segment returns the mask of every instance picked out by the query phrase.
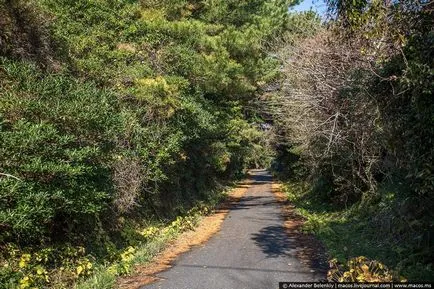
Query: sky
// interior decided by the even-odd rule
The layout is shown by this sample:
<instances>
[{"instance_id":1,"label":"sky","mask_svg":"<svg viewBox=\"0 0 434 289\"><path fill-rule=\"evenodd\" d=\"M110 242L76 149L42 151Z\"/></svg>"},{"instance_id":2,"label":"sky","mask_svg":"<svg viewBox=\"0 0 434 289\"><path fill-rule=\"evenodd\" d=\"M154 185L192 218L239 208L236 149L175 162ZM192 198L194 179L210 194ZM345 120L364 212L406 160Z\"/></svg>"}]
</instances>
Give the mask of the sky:
<instances>
[{"instance_id":1,"label":"sky","mask_svg":"<svg viewBox=\"0 0 434 289\"><path fill-rule=\"evenodd\" d=\"M291 11L298 12L303 11L307 11L311 9L318 12L321 16L322 15L326 12L326 5L323 0L302 0L302 2L298 5L292 7L288 10Z\"/></svg>"}]
</instances>

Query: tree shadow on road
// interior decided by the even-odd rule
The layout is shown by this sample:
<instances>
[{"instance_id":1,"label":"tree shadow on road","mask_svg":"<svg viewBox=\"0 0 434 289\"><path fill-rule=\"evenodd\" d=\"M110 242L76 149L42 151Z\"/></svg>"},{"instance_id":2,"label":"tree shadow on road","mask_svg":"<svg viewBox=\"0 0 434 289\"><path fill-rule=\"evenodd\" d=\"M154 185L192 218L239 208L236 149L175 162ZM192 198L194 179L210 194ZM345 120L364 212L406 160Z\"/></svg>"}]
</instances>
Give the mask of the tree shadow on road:
<instances>
[{"instance_id":1,"label":"tree shadow on road","mask_svg":"<svg viewBox=\"0 0 434 289\"><path fill-rule=\"evenodd\" d=\"M281 212L285 223L277 226L275 225L262 228L258 233L253 234L252 238L255 242L268 257L273 258L281 256L291 256L296 258L310 269L320 273L325 273L328 267L324 249L322 245L313 235L309 234L303 233L301 229L304 221L299 215L295 213L294 208L288 201L286 197L280 192L279 188L273 186L272 191L276 198L276 202L280 204Z\"/></svg>"},{"instance_id":2,"label":"tree shadow on road","mask_svg":"<svg viewBox=\"0 0 434 289\"><path fill-rule=\"evenodd\" d=\"M293 242L289 237L284 227L282 226L276 226L274 225L265 227L257 233L253 234L252 238L256 243L268 257L275 258L281 256L291 256L291 250L295 249Z\"/></svg>"}]
</instances>

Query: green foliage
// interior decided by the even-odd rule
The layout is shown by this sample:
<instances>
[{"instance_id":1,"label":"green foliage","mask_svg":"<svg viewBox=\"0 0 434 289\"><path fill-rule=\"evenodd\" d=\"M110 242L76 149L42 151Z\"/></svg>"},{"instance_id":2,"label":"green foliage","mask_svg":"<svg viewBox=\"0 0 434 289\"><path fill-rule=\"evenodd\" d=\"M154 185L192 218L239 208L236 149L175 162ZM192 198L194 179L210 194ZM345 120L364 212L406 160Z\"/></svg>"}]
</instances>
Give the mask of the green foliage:
<instances>
[{"instance_id":1,"label":"green foliage","mask_svg":"<svg viewBox=\"0 0 434 289\"><path fill-rule=\"evenodd\" d=\"M14 177L2 177L0 184L1 199L0 222L5 228L1 238L3 242L17 238L24 243L42 241L49 236L48 228L55 226L69 226L71 230L76 222L86 223L105 208L105 204L111 197L109 162L110 152L114 148L115 133L120 122L114 112L116 99L113 94L99 90L93 85L80 83L68 77L52 75L43 76L34 66L2 59L1 63L3 84L1 88L2 100L0 107L1 122L0 133L0 146L1 172L6 172Z\"/></svg>"},{"instance_id":2,"label":"green foliage","mask_svg":"<svg viewBox=\"0 0 434 289\"><path fill-rule=\"evenodd\" d=\"M5 250L7 260L3 265L4 268L0 271L1 288L23 288L46 287L51 285L56 286L61 285L60 280L63 280L63 282L70 281L92 274L93 270L93 258L87 255L84 247L73 247L68 245L61 247L48 247L36 252L24 252L13 246L9 245Z\"/></svg>"},{"instance_id":3,"label":"green foliage","mask_svg":"<svg viewBox=\"0 0 434 289\"><path fill-rule=\"evenodd\" d=\"M421 243L423 232L417 229L418 224L414 223L412 228L408 228L407 216L397 216L396 212L402 210L401 203L394 200L393 194L389 193L379 204L366 206L368 205L355 204L346 208L328 204L312 190L312 186L308 182L302 181L289 181L285 183L284 189L289 201L295 205L297 213L304 218L303 232L312 233L325 245L328 255L332 260L330 278L338 282L340 277L345 281L351 282L349 278L378 277L382 274L374 276L370 273L379 273L377 265L384 264L385 268L389 268L384 276L388 276L394 280L401 280L403 275L409 280L432 280L433 271L428 259L428 247L426 243ZM359 273L363 264L368 264L370 270L366 271L369 275ZM361 260L353 259L361 256L367 256ZM395 203L392 209L391 201Z\"/></svg>"},{"instance_id":4,"label":"green foliage","mask_svg":"<svg viewBox=\"0 0 434 289\"><path fill-rule=\"evenodd\" d=\"M312 34L299 33L289 39L287 47L277 54L286 61L282 69L287 79L282 92L273 96L269 103L278 132L284 141L278 148L279 159L274 166L291 183L302 182L303 186L297 184L288 186L289 196L306 220L304 229L314 233L324 242L330 255L342 264L358 256L365 256L372 260L379 260L412 281L432 280L433 240L433 147L434 131L432 126L434 107L432 100L433 87L432 12L427 1L373 1L327 0L332 17L325 27L309 30L311 23L297 14L295 19L302 19L299 25ZM337 270L341 273L334 280L350 281L367 276L379 280L388 276L373 276L371 270L361 268L368 260L356 261L359 265L353 264Z\"/></svg>"},{"instance_id":5,"label":"green foliage","mask_svg":"<svg viewBox=\"0 0 434 289\"><path fill-rule=\"evenodd\" d=\"M432 279L433 239L433 180L434 132L432 124L434 112L432 98L433 86L432 13L427 2L409 1L386 2L380 1L334 1L328 1L332 19L325 28L318 29L313 36L290 42L290 46L279 53L286 61L283 70L287 77L286 89L270 101L276 125L285 142L279 149L280 162L277 166L292 180L301 180L308 183L307 192L298 197L290 196L301 208L300 213L306 217L305 229L315 232L325 243L331 255L343 263L349 259L360 255L385 262L391 268L401 272L412 281ZM356 278L349 272L347 277Z\"/></svg>"},{"instance_id":6,"label":"green foliage","mask_svg":"<svg viewBox=\"0 0 434 289\"><path fill-rule=\"evenodd\" d=\"M290 44L294 44L299 41L307 37L310 37L318 33L321 28L321 19L318 14L311 10L309 11L295 13L291 13L288 18L287 25L286 23L287 28L282 35L282 39L285 41L286 45Z\"/></svg>"},{"instance_id":7,"label":"green foliage","mask_svg":"<svg viewBox=\"0 0 434 289\"><path fill-rule=\"evenodd\" d=\"M262 86L278 77L278 62L266 53L264 45L285 28L287 17L287 2L282 0L228 1L161 1L41 0L35 1L5 0L0 2L0 40L0 244L17 244L22 254L33 254L47 248L58 248L67 242L74 246L82 246L99 262L106 260L119 262L113 272L105 274L104 284L113 284L114 276L130 272L134 253L128 246L143 246L159 235L152 231L144 233L137 229L149 223L176 219L167 232L179 232L194 225L194 219L175 218L200 201L214 202L221 182L239 176L250 166L268 165L272 156L268 132L260 129L261 118L252 119L245 108L256 97ZM23 270L7 284L18 284L23 277L23 286L49 286L33 270L38 264L31 263L29 271ZM57 278L71 284L79 277L87 275L87 265L75 262L76 267ZM50 263L49 278L57 274L58 262L53 259ZM13 275L13 270L2 269L2 281ZM12 258L1 250L1 264ZM168 238L160 237L160 247ZM108 272L98 267L97 272Z\"/></svg>"}]
</instances>

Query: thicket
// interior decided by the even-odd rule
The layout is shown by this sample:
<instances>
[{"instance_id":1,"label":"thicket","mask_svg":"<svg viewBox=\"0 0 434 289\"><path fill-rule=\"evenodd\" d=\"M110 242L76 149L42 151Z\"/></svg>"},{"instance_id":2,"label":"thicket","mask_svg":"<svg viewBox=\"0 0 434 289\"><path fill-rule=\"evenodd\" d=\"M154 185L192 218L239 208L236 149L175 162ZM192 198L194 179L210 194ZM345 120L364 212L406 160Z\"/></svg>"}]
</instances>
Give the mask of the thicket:
<instances>
[{"instance_id":1,"label":"thicket","mask_svg":"<svg viewBox=\"0 0 434 289\"><path fill-rule=\"evenodd\" d=\"M149 235L160 235L154 225L162 220L170 223L169 228L183 226L174 216L187 214L192 206L216 199L222 182L240 176L247 167L268 165L273 157L271 145L277 143L276 168L301 183L288 186L288 194L308 219L307 227L318 231L333 255L341 261L361 255L380 260L411 279L432 279L433 239L433 101L433 27L432 3L428 1L328 1L332 18L324 26L314 13L288 14L289 0L236 0L77 0L0 0L0 264L0 283L2 287L68 286L91 271L95 260L130 260L134 254L129 245L149 242ZM57 268L63 268L62 280L53 281ZM286 79L279 83L281 71ZM276 49L284 42L285 50Z\"/></svg>"},{"instance_id":2,"label":"thicket","mask_svg":"<svg viewBox=\"0 0 434 289\"><path fill-rule=\"evenodd\" d=\"M260 126L263 121L260 116L246 107L257 98L264 86L277 77L278 60L268 55L265 46L283 30L287 22L287 0L226 1L81 0L77 1L61 0L0 0L0 236L1 262L0 285L9 287L19 281L22 286L48 286L49 282L45 269L36 268L30 277L15 269L8 260L17 259L24 268L36 256L44 256L45 249L60 255L44 265L51 269L60 266L56 258L79 259L87 254L93 258L108 259L123 252L136 229L156 220L167 220L185 212L197 202L215 198L214 193L222 181L239 177L248 166L263 166L270 162L269 133ZM72 279L82 276L81 271L70 273Z\"/></svg>"},{"instance_id":3,"label":"thicket","mask_svg":"<svg viewBox=\"0 0 434 289\"><path fill-rule=\"evenodd\" d=\"M310 184L293 199L316 224L312 226L340 258L341 263L347 258L363 255L384 262L413 280L433 279L433 244L434 133L433 72L433 24L432 3L428 1L328 1L332 18L303 40L291 43L279 54L284 63L283 72L286 76L282 92L269 101L270 109L280 136L279 160L276 164L286 175Z\"/></svg>"}]
</instances>

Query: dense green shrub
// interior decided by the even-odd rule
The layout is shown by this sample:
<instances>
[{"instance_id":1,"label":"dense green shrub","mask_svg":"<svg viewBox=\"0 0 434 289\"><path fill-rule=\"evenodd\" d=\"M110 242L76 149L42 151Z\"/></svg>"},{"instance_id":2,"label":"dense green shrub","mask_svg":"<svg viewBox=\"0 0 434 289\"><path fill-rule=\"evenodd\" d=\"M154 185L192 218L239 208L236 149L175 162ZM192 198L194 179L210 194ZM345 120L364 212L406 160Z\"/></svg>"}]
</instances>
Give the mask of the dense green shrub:
<instances>
[{"instance_id":1,"label":"dense green shrub","mask_svg":"<svg viewBox=\"0 0 434 289\"><path fill-rule=\"evenodd\" d=\"M213 199L214 189L220 182L241 176L247 167L268 164L272 155L268 133L260 129L261 118L254 117L245 109L256 97L264 85L278 76L278 62L266 53L264 45L286 26L287 1L177 1L83 0L75 1L41 0L35 1L5 0L0 2L0 95L0 233L1 263L7 256L3 249L13 244L30 253L45 246L82 245L93 255L103 258L127 247L129 242L124 233L125 217L132 225L156 219L166 220L184 212L198 200Z\"/></svg>"},{"instance_id":2,"label":"dense green shrub","mask_svg":"<svg viewBox=\"0 0 434 289\"><path fill-rule=\"evenodd\" d=\"M0 108L1 121L0 140L1 172L12 175L1 179L1 199L0 222L4 227L2 241L18 240L24 244L43 240L51 234L53 229L64 231L72 230L78 224L89 223L101 212L112 195L109 164L116 141L116 133L121 123L114 94L100 90L90 83L81 83L67 76L44 75L33 65L1 59L2 83L0 90L2 97Z\"/></svg>"}]
</instances>

